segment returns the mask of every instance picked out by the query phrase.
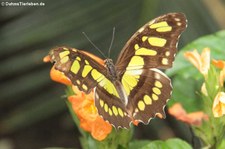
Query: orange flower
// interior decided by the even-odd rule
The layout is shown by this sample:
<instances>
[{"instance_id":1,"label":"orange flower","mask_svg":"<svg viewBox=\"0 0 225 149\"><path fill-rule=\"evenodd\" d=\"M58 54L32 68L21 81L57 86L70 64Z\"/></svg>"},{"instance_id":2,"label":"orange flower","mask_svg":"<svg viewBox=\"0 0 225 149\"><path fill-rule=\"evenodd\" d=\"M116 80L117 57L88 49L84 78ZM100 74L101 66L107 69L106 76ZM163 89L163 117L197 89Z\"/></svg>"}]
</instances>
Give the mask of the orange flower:
<instances>
[{"instance_id":1,"label":"orange flower","mask_svg":"<svg viewBox=\"0 0 225 149\"><path fill-rule=\"evenodd\" d=\"M55 69L55 67L53 66L50 72L50 76L52 80L66 85L72 85L72 84L69 78L66 77L63 72L61 72Z\"/></svg>"},{"instance_id":2,"label":"orange flower","mask_svg":"<svg viewBox=\"0 0 225 149\"><path fill-rule=\"evenodd\" d=\"M93 137L97 140L101 141L105 139L111 131L112 130L112 126L107 122L102 119L103 118L99 116L96 108L94 104L94 95L92 91L91 93L86 95L86 94L78 90L77 87L73 86L73 89L76 95L73 95L69 97L68 98L71 104L74 111L78 117L80 121L80 127L86 131L90 132Z\"/></svg>"},{"instance_id":3,"label":"orange flower","mask_svg":"<svg viewBox=\"0 0 225 149\"><path fill-rule=\"evenodd\" d=\"M72 85L72 84L69 78L68 78L64 75L65 74L55 69L54 65L51 69L50 74L51 79L54 81L67 85ZM50 62L50 56L46 56L43 58L43 62Z\"/></svg>"},{"instance_id":4,"label":"orange flower","mask_svg":"<svg viewBox=\"0 0 225 149\"><path fill-rule=\"evenodd\" d=\"M50 62L51 59L49 55L48 55L43 58L43 62L46 62L44 63Z\"/></svg>"},{"instance_id":5,"label":"orange flower","mask_svg":"<svg viewBox=\"0 0 225 149\"><path fill-rule=\"evenodd\" d=\"M212 60L212 63L217 67L220 69L222 69L220 72L219 81L221 88L223 86L225 79L225 61L219 60Z\"/></svg>"},{"instance_id":6,"label":"orange flower","mask_svg":"<svg viewBox=\"0 0 225 149\"><path fill-rule=\"evenodd\" d=\"M177 103L175 104L171 107L169 108L168 112L177 119L191 125L199 126L201 125L203 120L208 120L208 115L204 114L202 111L192 112L194 113L189 113L189 114L185 111L180 103Z\"/></svg>"},{"instance_id":7,"label":"orange flower","mask_svg":"<svg viewBox=\"0 0 225 149\"><path fill-rule=\"evenodd\" d=\"M213 107L212 109L214 117L220 117L225 114L225 92L219 92L216 96L213 103Z\"/></svg>"},{"instance_id":8,"label":"orange flower","mask_svg":"<svg viewBox=\"0 0 225 149\"><path fill-rule=\"evenodd\" d=\"M201 55L196 51L198 50L195 50L191 52L185 52L184 55L201 73L205 76L207 75L210 65L210 49L208 48L204 48L201 54Z\"/></svg>"},{"instance_id":9,"label":"orange flower","mask_svg":"<svg viewBox=\"0 0 225 149\"><path fill-rule=\"evenodd\" d=\"M219 68L222 69L225 67L225 61L219 60L217 60L213 59L212 61L213 65L214 65Z\"/></svg>"}]
</instances>

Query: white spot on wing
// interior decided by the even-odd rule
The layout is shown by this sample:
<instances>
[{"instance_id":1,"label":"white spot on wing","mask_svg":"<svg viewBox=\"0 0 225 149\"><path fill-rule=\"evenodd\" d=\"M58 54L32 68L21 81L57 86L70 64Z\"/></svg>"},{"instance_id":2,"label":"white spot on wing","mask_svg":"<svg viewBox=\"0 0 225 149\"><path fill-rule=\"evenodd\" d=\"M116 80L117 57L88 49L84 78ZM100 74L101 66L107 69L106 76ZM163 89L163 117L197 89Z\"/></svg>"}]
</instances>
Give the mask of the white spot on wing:
<instances>
[{"instance_id":1,"label":"white spot on wing","mask_svg":"<svg viewBox=\"0 0 225 149\"><path fill-rule=\"evenodd\" d=\"M174 20L178 22L179 20L180 22L180 18L174 18Z\"/></svg>"},{"instance_id":2,"label":"white spot on wing","mask_svg":"<svg viewBox=\"0 0 225 149\"><path fill-rule=\"evenodd\" d=\"M151 70L158 73L167 78L170 80L170 78L163 73L163 72L158 69L154 68L151 68L153 69L149 69ZM159 76L160 78L160 75ZM157 77L158 77L158 76L157 75ZM157 78L156 77L156 79L157 79Z\"/></svg>"},{"instance_id":3,"label":"white spot on wing","mask_svg":"<svg viewBox=\"0 0 225 149\"><path fill-rule=\"evenodd\" d=\"M181 22L177 22L177 25L180 26L183 24Z\"/></svg>"},{"instance_id":4,"label":"white spot on wing","mask_svg":"<svg viewBox=\"0 0 225 149\"><path fill-rule=\"evenodd\" d=\"M139 33L143 31L144 29L144 27L140 28L138 31Z\"/></svg>"}]
</instances>

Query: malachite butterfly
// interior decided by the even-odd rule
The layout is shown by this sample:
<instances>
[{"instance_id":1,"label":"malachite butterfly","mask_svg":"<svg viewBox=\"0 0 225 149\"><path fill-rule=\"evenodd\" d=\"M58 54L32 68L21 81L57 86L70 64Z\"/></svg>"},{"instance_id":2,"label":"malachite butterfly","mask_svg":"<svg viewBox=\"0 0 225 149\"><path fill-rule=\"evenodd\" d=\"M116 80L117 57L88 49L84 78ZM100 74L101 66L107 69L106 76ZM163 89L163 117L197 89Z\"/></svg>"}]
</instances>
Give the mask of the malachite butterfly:
<instances>
[{"instance_id":1,"label":"malachite butterfly","mask_svg":"<svg viewBox=\"0 0 225 149\"><path fill-rule=\"evenodd\" d=\"M87 52L68 47L59 47L52 49L49 55L52 62L55 62L54 67L65 74L72 82L76 86L82 91L89 94L94 89L95 102L98 112L102 117L116 128L129 128L131 122L137 121L148 124L151 119L158 115L165 118L164 108L167 102L171 98L172 87L170 79L160 70L163 69L171 68L174 60L180 35L185 30L187 23L185 15L181 13L168 13L152 20L139 29L127 42L121 52L115 64L109 58L100 63L101 59Z\"/></svg>"}]
</instances>

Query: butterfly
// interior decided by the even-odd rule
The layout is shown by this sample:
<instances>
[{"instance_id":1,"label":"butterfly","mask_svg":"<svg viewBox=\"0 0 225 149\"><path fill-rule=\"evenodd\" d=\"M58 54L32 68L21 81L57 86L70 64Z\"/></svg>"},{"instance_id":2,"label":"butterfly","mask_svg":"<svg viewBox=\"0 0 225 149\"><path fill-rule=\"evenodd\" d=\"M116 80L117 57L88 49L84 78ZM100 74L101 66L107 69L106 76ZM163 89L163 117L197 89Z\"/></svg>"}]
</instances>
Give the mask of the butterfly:
<instances>
[{"instance_id":1,"label":"butterfly","mask_svg":"<svg viewBox=\"0 0 225 149\"><path fill-rule=\"evenodd\" d=\"M92 54L84 51L69 47L58 47L51 50L49 54L51 61L55 63L54 67L65 74L71 81L73 85L77 86L80 90L86 93L89 93L94 90L95 105L99 114L107 121L117 129L120 128L130 128L130 124L133 122L140 122L147 124L157 115L165 118L164 108L167 102L171 98L172 87L170 79L160 70L171 68L175 57L179 38L182 32L186 29L187 23L185 15L181 13L169 13L158 17L149 22L139 29L128 41L123 48L115 63L109 58L103 60Z\"/></svg>"}]
</instances>

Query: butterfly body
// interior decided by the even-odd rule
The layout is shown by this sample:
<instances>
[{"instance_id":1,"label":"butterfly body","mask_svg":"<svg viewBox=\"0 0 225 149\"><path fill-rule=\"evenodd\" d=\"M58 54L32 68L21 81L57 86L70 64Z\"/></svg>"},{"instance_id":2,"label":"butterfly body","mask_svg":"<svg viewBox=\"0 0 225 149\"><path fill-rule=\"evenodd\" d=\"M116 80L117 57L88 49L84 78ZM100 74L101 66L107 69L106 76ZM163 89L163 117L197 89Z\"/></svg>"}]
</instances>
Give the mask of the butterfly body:
<instances>
[{"instance_id":1,"label":"butterfly body","mask_svg":"<svg viewBox=\"0 0 225 149\"><path fill-rule=\"evenodd\" d=\"M87 52L68 47L58 47L50 52L51 61L55 62L55 68L63 73L82 91L88 93L94 89L95 93L95 105L97 108L99 113L102 117L116 128L129 128L131 122L138 121L146 124L157 115L161 117L165 117L164 108L171 95L172 90L171 81L160 69L166 69L171 67L176 53L176 48L179 37L186 27L186 19L184 15L180 13L168 13L170 14L163 15L146 24L135 33L125 45L120 54L115 64L109 59L103 60Z\"/></svg>"},{"instance_id":2,"label":"butterfly body","mask_svg":"<svg viewBox=\"0 0 225 149\"><path fill-rule=\"evenodd\" d=\"M111 59L106 59L105 61L105 65L108 71L108 74L111 80L114 81L118 80L118 76L116 71L115 66L113 63L113 60Z\"/></svg>"},{"instance_id":3,"label":"butterfly body","mask_svg":"<svg viewBox=\"0 0 225 149\"><path fill-rule=\"evenodd\" d=\"M118 91L119 98L124 105L125 108L128 102L127 96L123 87L121 83L120 82L120 78L118 77L119 75L118 76L114 63L113 65L113 60L111 59L106 59L105 61L105 65L108 71L108 76L114 85L116 89L117 93Z\"/></svg>"}]
</instances>

